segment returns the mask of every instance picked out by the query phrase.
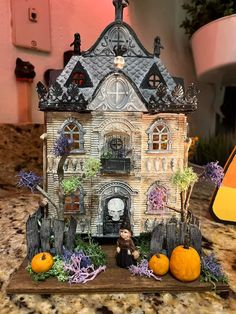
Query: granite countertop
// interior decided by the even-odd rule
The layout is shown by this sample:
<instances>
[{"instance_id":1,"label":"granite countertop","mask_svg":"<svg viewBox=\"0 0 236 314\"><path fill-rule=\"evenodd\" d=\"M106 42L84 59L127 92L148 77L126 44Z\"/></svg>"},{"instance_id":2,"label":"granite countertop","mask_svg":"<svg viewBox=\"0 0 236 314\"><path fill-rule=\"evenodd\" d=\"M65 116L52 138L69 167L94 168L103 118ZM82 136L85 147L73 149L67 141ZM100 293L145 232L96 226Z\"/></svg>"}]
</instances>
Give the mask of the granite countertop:
<instances>
[{"instance_id":1,"label":"granite countertop","mask_svg":"<svg viewBox=\"0 0 236 314\"><path fill-rule=\"evenodd\" d=\"M208 212L208 206L213 189L211 185L197 183L191 201L191 207L195 215L201 219L202 232L204 237L204 249L208 252L214 251L221 263L230 280L230 294L227 299L212 292L198 293L180 293L175 295L167 293L159 294L118 293L114 294L48 295L27 295L27 294L7 296L5 290L10 277L21 264L26 254L25 233L25 223L29 214L34 212L37 207L39 196L26 191L20 190L16 187L16 174L22 168L35 171L38 175L42 173L42 144L38 137L43 133L43 127L39 125L26 125L22 126L2 125L0 129L0 228L0 286L1 290L0 299L0 314L28 313L57 314L75 313L86 314L100 313L107 314L119 314L130 313L134 314L171 313L192 313L196 314L211 313L236 313L236 226L219 224L212 219Z\"/></svg>"}]
</instances>

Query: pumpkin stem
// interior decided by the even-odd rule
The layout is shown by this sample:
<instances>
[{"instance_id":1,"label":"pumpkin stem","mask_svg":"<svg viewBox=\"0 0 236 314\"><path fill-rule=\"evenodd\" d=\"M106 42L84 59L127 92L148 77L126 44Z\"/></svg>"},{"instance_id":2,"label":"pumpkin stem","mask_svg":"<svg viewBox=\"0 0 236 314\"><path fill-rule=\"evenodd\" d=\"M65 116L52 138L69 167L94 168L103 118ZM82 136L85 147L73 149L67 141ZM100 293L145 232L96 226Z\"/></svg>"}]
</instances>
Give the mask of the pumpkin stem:
<instances>
[{"instance_id":1,"label":"pumpkin stem","mask_svg":"<svg viewBox=\"0 0 236 314\"><path fill-rule=\"evenodd\" d=\"M41 260L45 260L46 258L46 254L45 256L44 252L41 258Z\"/></svg>"},{"instance_id":2,"label":"pumpkin stem","mask_svg":"<svg viewBox=\"0 0 236 314\"><path fill-rule=\"evenodd\" d=\"M160 254L158 253L154 255L158 258L160 258Z\"/></svg>"}]
</instances>

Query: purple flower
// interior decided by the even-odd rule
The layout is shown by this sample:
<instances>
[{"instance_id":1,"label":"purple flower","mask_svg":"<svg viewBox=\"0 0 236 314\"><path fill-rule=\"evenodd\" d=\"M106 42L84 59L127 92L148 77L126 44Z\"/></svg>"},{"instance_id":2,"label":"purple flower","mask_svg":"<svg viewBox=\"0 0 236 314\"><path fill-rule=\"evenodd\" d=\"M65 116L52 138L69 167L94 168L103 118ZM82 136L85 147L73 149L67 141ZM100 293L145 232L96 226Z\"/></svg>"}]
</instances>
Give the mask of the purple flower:
<instances>
[{"instance_id":1,"label":"purple flower","mask_svg":"<svg viewBox=\"0 0 236 314\"><path fill-rule=\"evenodd\" d=\"M64 248L62 257L65 262L69 263L73 254L74 257L78 257L80 260L80 266L83 267L87 267L91 265L92 263L90 257L85 255L83 251L81 250L77 252L72 252Z\"/></svg>"},{"instance_id":2,"label":"purple flower","mask_svg":"<svg viewBox=\"0 0 236 314\"><path fill-rule=\"evenodd\" d=\"M35 191L37 186L41 180L41 178L34 173L32 172L27 172L23 170L21 170L18 175L19 179L18 186L21 187L26 187L30 189L33 193Z\"/></svg>"},{"instance_id":3,"label":"purple flower","mask_svg":"<svg viewBox=\"0 0 236 314\"><path fill-rule=\"evenodd\" d=\"M213 253L208 256L202 256L201 259L201 265L202 273L203 277L204 275L212 280L217 281L227 281L227 277L226 276L223 272L221 266L217 260L214 254Z\"/></svg>"},{"instance_id":4,"label":"purple flower","mask_svg":"<svg viewBox=\"0 0 236 314\"><path fill-rule=\"evenodd\" d=\"M106 267L104 264L104 266L100 266L96 269L95 270L94 265L90 265L84 266L82 261L84 257L86 257L82 251L77 254L76 253L71 255L70 261L66 262L65 263L65 269L69 274L69 283L85 283L94 279L100 272L105 271Z\"/></svg>"},{"instance_id":5,"label":"purple flower","mask_svg":"<svg viewBox=\"0 0 236 314\"><path fill-rule=\"evenodd\" d=\"M132 275L142 276L146 276L150 278L152 277L153 278L156 280L160 281L163 279L158 277L153 274L153 271L148 268L148 261L145 259L144 259L139 263L136 265L138 266L132 265L128 268Z\"/></svg>"},{"instance_id":6,"label":"purple flower","mask_svg":"<svg viewBox=\"0 0 236 314\"><path fill-rule=\"evenodd\" d=\"M54 153L56 157L62 156L66 154L70 151L71 147L72 143L73 145L73 140L71 139L67 139L69 138L62 134L61 134L59 138L55 141L53 149L53 153Z\"/></svg>"},{"instance_id":7,"label":"purple flower","mask_svg":"<svg viewBox=\"0 0 236 314\"><path fill-rule=\"evenodd\" d=\"M211 162L205 165L204 168L203 178L206 179L210 180L218 187L219 187L223 179L224 175L224 170L219 164L218 166L218 161L216 162Z\"/></svg>"},{"instance_id":8,"label":"purple flower","mask_svg":"<svg viewBox=\"0 0 236 314\"><path fill-rule=\"evenodd\" d=\"M164 205L165 207L166 199L166 190L162 187L156 187L149 193L148 198L148 202L150 206L149 205L150 210L158 210L163 209Z\"/></svg>"}]
</instances>

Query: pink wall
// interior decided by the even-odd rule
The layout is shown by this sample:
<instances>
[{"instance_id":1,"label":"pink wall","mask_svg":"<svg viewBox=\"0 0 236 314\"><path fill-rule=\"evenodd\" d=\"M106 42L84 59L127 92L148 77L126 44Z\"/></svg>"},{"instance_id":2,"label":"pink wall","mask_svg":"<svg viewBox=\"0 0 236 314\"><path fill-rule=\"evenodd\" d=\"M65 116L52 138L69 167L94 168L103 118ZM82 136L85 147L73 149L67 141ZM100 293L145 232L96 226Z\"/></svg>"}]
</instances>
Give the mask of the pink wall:
<instances>
[{"instance_id":1,"label":"pink wall","mask_svg":"<svg viewBox=\"0 0 236 314\"><path fill-rule=\"evenodd\" d=\"M0 80L0 123L19 123L17 86L14 74L15 62L17 57L30 62L34 65L37 74L32 87L32 116L33 122L43 122L43 114L38 111L38 102L35 88L37 81L42 80L44 71L49 68L61 68L63 64L63 52L69 49L69 45L73 40L73 34L80 31L82 42L82 50L88 49L94 42L105 27L114 20L114 8L112 4L112 0L66 0L62 1L54 0L50 0L51 12L51 27L52 49L51 54L16 47L12 45L11 38L11 21L10 0L0 0L0 27L1 31L0 44L0 67L1 71ZM180 0L130 0L130 6L124 11L124 20L131 25L146 48L151 52L153 48L153 38L157 35L161 36L163 44L165 48L160 57L169 70L172 75L184 77L187 83L195 81L195 76L190 48L187 38L179 27L183 17L183 13ZM212 116L211 106L203 106L201 111L195 114L192 119L192 130L195 132L203 114ZM209 131L209 120L201 130ZM205 86L203 88L205 94L210 94Z\"/></svg>"},{"instance_id":2,"label":"pink wall","mask_svg":"<svg viewBox=\"0 0 236 314\"><path fill-rule=\"evenodd\" d=\"M50 0L51 10L51 27L52 49L51 53L38 52L33 50L15 47L11 41L11 9L9 0L0 0L0 27L1 31L0 46L0 66L1 70L0 81L0 95L1 99L0 110L0 123L18 123L18 104L17 85L14 74L15 62L17 56L26 61L30 61L35 66L36 74L32 88L32 117L34 122L43 122L43 114L37 110L37 96L35 90L37 81L42 80L44 71L49 68L62 68L63 64L63 52L71 48L69 46L73 39L74 32L80 32L82 40L82 49L85 50L91 46L105 26L113 20L114 14L113 6L110 0L95 1L87 0L68 0L64 1ZM126 11L125 16L128 16Z\"/></svg>"}]
</instances>

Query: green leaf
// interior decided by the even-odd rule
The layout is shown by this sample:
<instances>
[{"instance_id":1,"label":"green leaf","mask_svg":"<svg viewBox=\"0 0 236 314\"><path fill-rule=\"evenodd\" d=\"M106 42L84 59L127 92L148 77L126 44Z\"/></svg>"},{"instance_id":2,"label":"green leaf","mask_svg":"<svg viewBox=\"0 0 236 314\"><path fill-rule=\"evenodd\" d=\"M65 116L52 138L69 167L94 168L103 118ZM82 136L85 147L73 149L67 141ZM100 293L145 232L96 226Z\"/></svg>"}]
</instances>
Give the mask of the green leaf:
<instances>
[{"instance_id":1,"label":"green leaf","mask_svg":"<svg viewBox=\"0 0 236 314\"><path fill-rule=\"evenodd\" d=\"M90 158L86 160L84 167L84 172L85 178L92 178L96 176L100 169L101 165L101 161L95 158L91 157Z\"/></svg>"},{"instance_id":2,"label":"green leaf","mask_svg":"<svg viewBox=\"0 0 236 314\"><path fill-rule=\"evenodd\" d=\"M63 178L61 185L64 195L72 194L73 193L77 191L80 186L80 178L76 177L72 177L64 179Z\"/></svg>"},{"instance_id":3,"label":"green leaf","mask_svg":"<svg viewBox=\"0 0 236 314\"><path fill-rule=\"evenodd\" d=\"M182 170L177 170L172 177L172 183L180 189L180 191L186 191L190 185L191 185L198 181L198 177L191 167L187 167Z\"/></svg>"},{"instance_id":4,"label":"green leaf","mask_svg":"<svg viewBox=\"0 0 236 314\"><path fill-rule=\"evenodd\" d=\"M83 251L85 255L90 257L92 262L96 268L97 267L102 266L106 264L106 260L107 258L105 253L102 249L100 245L94 242L93 241L90 237L88 240L89 241L82 240L78 235L76 238L76 244L75 251L79 251L81 250Z\"/></svg>"}]
</instances>

